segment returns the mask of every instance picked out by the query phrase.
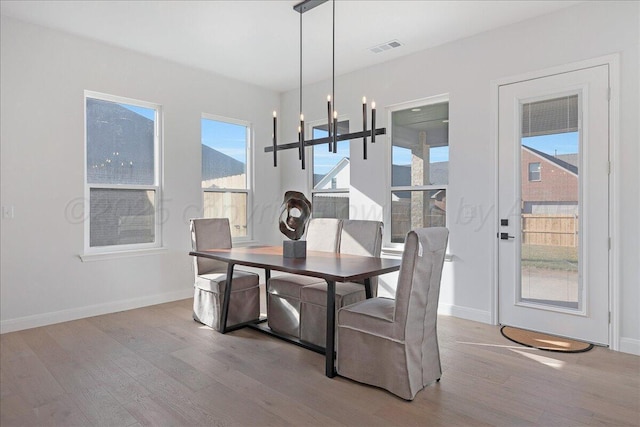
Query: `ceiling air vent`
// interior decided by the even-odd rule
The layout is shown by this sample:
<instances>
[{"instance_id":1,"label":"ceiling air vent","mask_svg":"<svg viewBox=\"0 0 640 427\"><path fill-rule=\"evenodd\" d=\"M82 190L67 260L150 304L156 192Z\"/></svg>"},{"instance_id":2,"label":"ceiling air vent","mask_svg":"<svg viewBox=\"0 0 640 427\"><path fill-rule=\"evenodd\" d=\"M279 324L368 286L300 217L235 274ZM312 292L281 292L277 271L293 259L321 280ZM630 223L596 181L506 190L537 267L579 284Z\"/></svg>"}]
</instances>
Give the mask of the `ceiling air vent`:
<instances>
[{"instance_id":1,"label":"ceiling air vent","mask_svg":"<svg viewBox=\"0 0 640 427\"><path fill-rule=\"evenodd\" d=\"M370 48L369 49L370 51L374 53L378 53L402 46L400 42L396 40L393 40Z\"/></svg>"}]
</instances>

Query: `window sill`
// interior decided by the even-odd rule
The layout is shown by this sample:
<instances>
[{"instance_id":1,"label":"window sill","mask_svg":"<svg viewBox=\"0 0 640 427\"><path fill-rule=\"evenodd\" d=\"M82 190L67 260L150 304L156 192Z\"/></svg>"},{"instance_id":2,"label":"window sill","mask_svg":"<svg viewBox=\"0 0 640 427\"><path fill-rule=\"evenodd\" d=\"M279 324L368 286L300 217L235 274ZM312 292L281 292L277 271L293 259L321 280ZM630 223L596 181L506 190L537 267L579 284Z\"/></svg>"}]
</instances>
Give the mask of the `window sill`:
<instances>
[{"instance_id":1,"label":"window sill","mask_svg":"<svg viewBox=\"0 0 640 427\"><path fill-rule=\"evenodd\" d=\"M155 255L168 252L167 248L162 247L158 248L143 249L124 251L81 254L78 255L82 262L89 262L107 260L140 256Z\"/></svg>"},{"instance_id":2,"label":"window sill","mask_svg":"<svg viewBox=\"0 0 640 427\"><path fill-rule=\"evenodd\" d=\"M383 247L381 251L382 256L383 255L395 257L401 257L404 251L404 248L394 247Z\"/></svg>"}]
</instances>

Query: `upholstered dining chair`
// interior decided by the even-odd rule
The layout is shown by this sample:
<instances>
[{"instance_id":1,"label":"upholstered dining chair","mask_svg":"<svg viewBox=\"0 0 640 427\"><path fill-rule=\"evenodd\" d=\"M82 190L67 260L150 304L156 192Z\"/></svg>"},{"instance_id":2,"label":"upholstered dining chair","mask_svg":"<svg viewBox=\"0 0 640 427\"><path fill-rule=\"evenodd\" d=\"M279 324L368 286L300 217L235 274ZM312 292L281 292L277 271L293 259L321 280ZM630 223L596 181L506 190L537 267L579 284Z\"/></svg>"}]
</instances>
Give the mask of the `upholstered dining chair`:
<instances>
[{"instance_id":1,"label":"upholstered dining chair","mask_svg":"<svg viewBox=\"0 0 640 427\"><path fill-rule=\"evenodd\" d=\"M319 283L309 285L301 288L301 301L300 338L307 342L324 347L326 343L326 315L327 285L324 280ZM383 222L364 220L342 220L338 252L344 254L379 257L381 253L383 226ZM360 283L347 282L335 284L335 296L336 310L344 306L366 299L364 281ZM371 281L372 295L376 296L378 279L373 277Z\"/></svg>"},{"instance_id":2,"label":"upholstered dining chair","mask_svg":"<svg viewBox=\"0 0 640 427\"><path fill-rule=\"evenodd\" d=\"M439 291L444 258L448 237L448 229L440 227L411 230L407 235L399 275L395 299L373 298L344 307L338 311L337 330L338 339L337 354L337 371L339 375L367 384L383 388L406 400L413 400L418 391L442 377L436 326Z\"/></svg>"},{"instance_id":3,"label":"upholstered dining chair","mask_svg":"<svg viewBox=\"0 0 640 427\"><path fill-rule=\"evenodd\" d=\"M227 284L227 263L221 261L200 257L194 257L194 270L195 274L193 316L194 320L220 331L221 313L225 289ZM259 278L258 274L237 269L234 269L227 322L227 326L253 321L258 319L260 315L260 301ZM190 223L192 246L193 250L219 249L232 248L232 241L229 222L228 218L204 218L200 219L192 219Z\"/></svg>"},{"instance_id":4,"label":"upholstered dining chair","mask_svg":"<svg viewBox=\"0 0 640 427\"><path fill-rule=\"evenodd\" d=\"M276 332L300 338L300 309L301 291L303 287L323 282L322 279L286 273L272 277L267 281L267 315L269 327ZM314 218L309 221L306 234L307 250L312 251L336 252L338 248L341 224L341 220L332 218Z\"/></svg>"}]
</instances>

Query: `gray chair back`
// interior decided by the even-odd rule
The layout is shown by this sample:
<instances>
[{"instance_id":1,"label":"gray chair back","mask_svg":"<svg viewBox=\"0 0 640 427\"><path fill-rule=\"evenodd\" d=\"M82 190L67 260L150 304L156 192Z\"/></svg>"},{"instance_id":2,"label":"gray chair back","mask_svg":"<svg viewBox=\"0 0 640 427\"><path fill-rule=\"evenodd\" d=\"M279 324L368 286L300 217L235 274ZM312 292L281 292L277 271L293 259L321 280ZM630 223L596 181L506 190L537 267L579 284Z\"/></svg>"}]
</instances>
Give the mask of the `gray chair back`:
<instances>
[{"instance_id":1,"label":"gray chair back","mask_svg":"<svg viewBox=\"0 0 640 427\"><path fill-rule=\"evenodd\" d=\"M229 222L228 218L204 218L200 219L192 219L190 222L192 250L221 249L228 249L232 247L232 241ZM195 257L194 262L195 276L216 272L226 272L227 268L227 263L221 261L199 257Z\"/></svg>"},{"instance_id":2,"label":"gray chair back","mask_svg":"<svg viewBox=\"0 0 640 427\"><path fill-rule=\"evenodd\" d=\"M306 234L307 250L316 251L337 252L339 243L340 230L343 222L339 219L329 218L312 218L309 223Z\"/></svg>"},{"instance_id":3,"label":"gray chair back","mask_svg":"<svg viewBox=\"0 0 640 427\"><path fill-rule=\"evenodd\" d=\"M381 252L382 241L383 223L378 221L358 220L342 220L342 229L340 235L340 241L339 252L347 254L366 256L379 257Z\"/></svg>"},{"instance_id":4,"label":"gray chair back","mask_svg":"<svg viewBox=\"0 0 640 427\"><path fill-rule=\"evenodd\" d=\"M443 227L433 227L410 231L407 235L396 292L396 300L394 318L397 327L403 329L398 331L406 342L422 342L422 360L439 360L438 345L426 345L437 341L436 331L437 311L441 278L448 237L448 230ZM425 377L433 377L433 373L426 369L422 372ZM427 362L420 364L424 367L431 366ZM431 367L435 371L440 367Z\"/></svg>"},{"instance_id":5,"label":"gray chair back","mask_svg":"<svg viewBox=\"0 0 640 427\"><path fill-rule=\"evenodd\" d=\"M342 220L342 229L340 234L339 253L364 256L380 257L381 253L383 229L383 223L378 221L362 220ZM377 297L378 277L371 278L372 295Z\"/></svg>"}]
</instances>

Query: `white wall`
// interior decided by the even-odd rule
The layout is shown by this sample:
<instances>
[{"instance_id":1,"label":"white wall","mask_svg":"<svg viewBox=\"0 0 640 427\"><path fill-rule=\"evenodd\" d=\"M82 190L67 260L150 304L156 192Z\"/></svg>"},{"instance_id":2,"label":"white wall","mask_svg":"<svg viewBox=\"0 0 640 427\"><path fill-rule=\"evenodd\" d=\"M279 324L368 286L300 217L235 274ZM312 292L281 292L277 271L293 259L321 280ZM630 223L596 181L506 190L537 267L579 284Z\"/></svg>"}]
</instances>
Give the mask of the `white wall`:
<instances>
[{"instance_id":1,"label":"white wall","mask_svg":"<svg viewBox=\"0 0 640 427\"><path fill-rule=\"evenodd\" d=\"M271 136L271 111L279 105L279 140L284 143L296 140L298 93L278 94L211 74L2 17L0 79L1 86L0 205L15 207L15 219L1 219L0 274L0 327L2 332L191 296L191 275L186 218L196 216L200 208L200 114L204 112L253 122L256 134L256 197L253 209L256 241L275 244L283 239L277 230L278 209L285 190L308 191L308 174L300 171L295 150L280 153L280 167L272 168L272 156L263 152ZM336 109L359 129L362 95L377 102L379 127L388 123L384 107L444 93L450 94L450 169L448 197L451 259L445 266L440 309L464 318L490 322L493 301L495 226L495 142L491 134L491 81L620 52L620 94L613 94L620 111L619 145L614 157L616 206L614 222L620 231L615 247L619 256L612 267L621 291L615 297L620 301L620 350L640 353L640 258L638 213L640 209L639 90L639 4L635 2L586 2L559 12L418 53L336 79ZM166 251L160 254L81 263L78 256L83 246L83 226L68 215L68 209L83 197L83 93L85 89L158 103L164 105L165 156L164 193L166 218L163 234ZM388 138L381 137L369 149L369 160L363 161L360 141L353 142L351 154L352 212L354 218L382 220L388 185ZM324 119L329 81L305 87L305 116L308 122Z\"/></svg>"},{"instance_id":2,"label":"white wall","mask_svg":"<svg viewBox=\"0 0 640 427\"><path fill-rule=\"evenodd\" d=\"M279 97L277 93L190 68L2 17L1 40L1 206L14 207L14 218L1 220L0 309L0 327L3 332L192 296L192 279L188 219L200 215L202 204L200 185L201 154L200 143L200 119L203 112L252 122L256 136L256 188L253 210L254 239L266 242L277 241L277 211L280 204L279 175L260 148L270 143L272 109L278 106ZM84 137L84 89L162 104L164 111L164 153L163 234L165 251L150 255L84 262L78 257L83 248L82 210L83 193Z\"/></svg>"},{"instance_id":3,"label":"white wall","mask_svg":"<svg viewBox=\"0 0 640 427\"><path fill-rule=\"evenodd\" d=\"M640 5L636 2L586 2L558 12L445 45L336 78L336 109L355 123L353 132L360 129L362 95L377 103L380 128L388 123L384 108L396 104L446 93L450 95L450 156L448 198L449 251L454 257L445 267L440 302L441 311L479 321L492 322L496 228L495 219L496 142L492 135L492 81L620 52L620 94L613 94L620 111L619 141L613 167L616 171L614 186L617 207L613 221L620 229L616 249L618 257L614 262L614 278L621 288L618 295L620 323L620 350L640 354L640 258L638 213L640 209L639 140L639 41ZM368 160L362 160L362 141L351 142L352 216L362 219L382 219L388 189L389 139L380 136L377 143L369 146ZM332 83L327 81L304 87L304 113L307 121L321 120L326 112L326 97ZM295 150L282 154L282 191L293 189L308 192L308 176L300 170ZM282 108L283 127L279 137L284 142L294 141L299 93L295 90L283 95ZM342 41L336 40L337 50Z\"/></svg>"}]
</instances>

